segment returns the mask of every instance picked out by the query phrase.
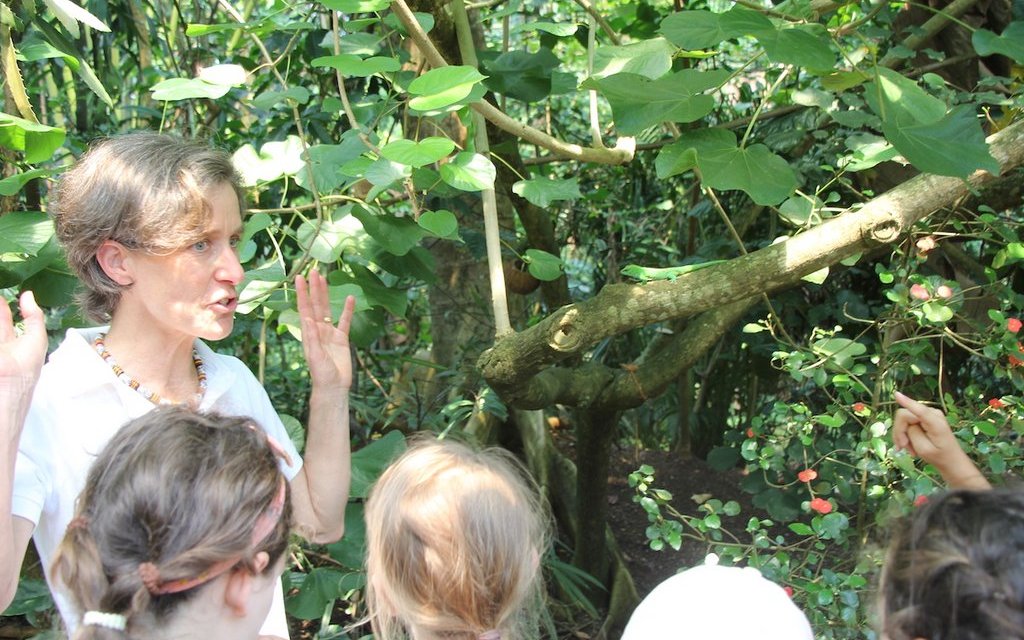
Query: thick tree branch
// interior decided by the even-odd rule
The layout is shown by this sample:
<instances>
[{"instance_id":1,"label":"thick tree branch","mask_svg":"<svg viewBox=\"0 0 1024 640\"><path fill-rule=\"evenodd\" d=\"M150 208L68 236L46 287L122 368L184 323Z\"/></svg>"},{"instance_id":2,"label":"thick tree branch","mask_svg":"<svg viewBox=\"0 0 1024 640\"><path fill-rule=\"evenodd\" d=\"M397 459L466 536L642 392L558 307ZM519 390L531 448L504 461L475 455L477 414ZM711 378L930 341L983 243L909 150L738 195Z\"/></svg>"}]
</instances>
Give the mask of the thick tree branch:
<instances>
[{"instance_id":1,"label":"thick tree branch","mask_svg":"<svg viewBox=\"0 0 1024 640\"><path fill-rule=\"evenodd\" d=\"M482 100L471 104L472 108L493 124L523 140L549 150L556 155L581 161L603 164L624 164L632 161L635 151L635 138L620 137L614 149L592 148L566 142L553 137L533 127L513 119L488 102ZM403 0L394 0L391 5L392 10L433 67L440 68L448 64L427 35L418 24L412 12Z\"/></svg>"},{"instance_id":2,"label":"thick tree branch","mask_svg":"<svg viewBox=\"0 0 1024 640\"><path fill-rule=\"evenodd\" d=\"M490 385L499 391L521 386L545 367L588 349L602 339L657 322L694 315L758 294L776 291L796 284L802 276L879 245L892 243L916 221L966 195L970 189L993 180L993 175L979 170L967 180L929 175L918 175L855 210L851 210L815 228L782 242L719 265L681 276L675 281L607 285L596 297L559 310L526 331L503 338L481 356L478 365ZM1024 162L1024 120L990 137L991 151L1004 172Z\"/></svg>"}]
</instances>

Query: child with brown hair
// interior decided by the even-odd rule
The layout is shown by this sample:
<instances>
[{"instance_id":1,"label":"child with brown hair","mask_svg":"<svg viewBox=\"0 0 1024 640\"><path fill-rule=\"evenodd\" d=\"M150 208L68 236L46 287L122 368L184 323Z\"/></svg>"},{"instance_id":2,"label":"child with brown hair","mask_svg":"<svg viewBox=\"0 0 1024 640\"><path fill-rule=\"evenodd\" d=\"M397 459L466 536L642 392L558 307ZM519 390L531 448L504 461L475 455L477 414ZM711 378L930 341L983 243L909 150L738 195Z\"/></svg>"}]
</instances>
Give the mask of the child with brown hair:
<instances>
[{"instance_id":1,"label":"child with brown hair","mask_svg":"<svg viewBox=\"0 0 1024 640\"><path fill-rule=\"evenodd\" d=\"M181 407L160 407L130 422L115 435L93 463L72 520L54 556L52 572L66 586L82 622L72 635L73 640L187 638L254 639L268 612L288 542L291 512L287 481L277 465L283 450L250 420L198 413Z\"/></svg>"},{"instance_id":2,"label":"child with brown hair","mask_svg":"<svg viewBox=\"0 0 1024 640\"><path fill-rule=\"evenodd\" d=\"M1024 638L1024 491L1000 488L992 490L960 490L931 496L928 502L915 510L906 525L895 528L880 582L879 599L881 637L890 640L1017 640Z\"/></svg>"},{"instance_id":3,"label":"child with brown hair","mask_svg":"<svg viewBox=\"0 0 1024 640\"><path fill-rule=\"evenodd\" d=\"M390 466L372 488L366 506L368 549L367 563L369 616L376 639L457 640L528 640L538 637L537 623L542 597L540 558L548 544L549 521L536 490L514 457L499 448L479 451L450 440L424 440L416 443Z\"/></svg>"}]
</instances>

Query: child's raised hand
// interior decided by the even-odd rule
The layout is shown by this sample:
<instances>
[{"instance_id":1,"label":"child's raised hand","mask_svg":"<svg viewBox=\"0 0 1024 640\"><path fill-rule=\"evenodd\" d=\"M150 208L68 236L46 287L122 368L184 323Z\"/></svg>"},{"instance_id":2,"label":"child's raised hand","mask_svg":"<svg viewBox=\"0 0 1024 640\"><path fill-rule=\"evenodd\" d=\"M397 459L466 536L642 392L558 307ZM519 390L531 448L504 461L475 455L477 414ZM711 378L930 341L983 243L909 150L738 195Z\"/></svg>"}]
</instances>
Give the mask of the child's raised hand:
<instances>
[{"instance_id":1,"label":"child's raised hand","mask_svg":"<svg viewBox=\"0 0 1024 640\"><path fill-rule=\"evenodd\" d=\"M929 407L896 391L895 398L901 408L896 411L893 422L893 440L896 449L904 449L937 468L950 488L987 489L991 486L959 445L944 414L938 409Z\"/></svg>"}]
</instances>

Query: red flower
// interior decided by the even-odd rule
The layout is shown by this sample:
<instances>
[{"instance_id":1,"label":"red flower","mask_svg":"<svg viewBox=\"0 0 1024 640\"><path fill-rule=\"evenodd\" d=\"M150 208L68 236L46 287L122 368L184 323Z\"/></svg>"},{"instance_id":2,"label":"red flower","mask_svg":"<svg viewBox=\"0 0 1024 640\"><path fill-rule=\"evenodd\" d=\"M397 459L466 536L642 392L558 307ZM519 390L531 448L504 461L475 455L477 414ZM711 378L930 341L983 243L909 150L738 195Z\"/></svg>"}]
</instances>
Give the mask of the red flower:
<instances>
[{"instance_id":1,"label":"red flower","mask_svg":"<svg viewBox=\"0 0 1024 640\"><path fill-rule=\"evenodd\" d=\"M752 428L748 428L745 433L747 438L753 438L755 437L755 433L753 429Z\"/></svg>"},{"instance_id":2,"label":"red flower","mask_svg":"<svg viewBox=\"0 0 1024 640\"><path fill-rule=\"evenodd\" d=\"M1021 366L1024 362L1020 359L1015 356L1011 355L1007 357L1010 366ZM1017 352L1024 352L1024 347L1021 343L1017 343Z\"/></svg>"},{"instance_id":3,"label":"red flower","mask_svg":"<svg viewBox=\"0 0 1024 640\"><path fill-rule=\"evenodd\" d=\"M1017 318L1011 318L1007 320L1007 330L1011 333L1017 334L1021 329L1023 324L1021 320Z\"/></svg>"},{"instance_id":4,"label":"red flower","mask_svg":"<svg viewBox=\"0 0 1024 640\"><path fill-rule=\"evenodd\" d=\"M937 296L944 299L950 299L953 295L953 291L948 285L942 285L937 288L936 292Z\"/></svg>"},{"instance_id":5,"label":"red flower","mask_svg":"<svg viewBox=\"0 0 1024 640\"><path fill-rule=\"evenodd\" d=\"M801 482L808 483L812 481L818 477L818 473L813 469L806 469L799 472L798 477Z\"/></svg>"},{"instance_id":6,"label":"red flower","mask_svg":"<svg viewBox=\"0 0 1024 640\"><path fill-rule=\"evenodd\" d=\"M923 495L918 495L915 499L913 503L914 507L920 507L923 505L928 503L929 499L927 495L921 494Z\"/></svg>"},{"instance_id":7,"label":"red flower","mask_svg":"<svg viewBox=\"0 0 1024 640\"><path fill-rule=\"evenodd\" d=\"M820 498L815 498L811 500L809 505L811 509L821 514L827 514L831 512L833 508L832 504L827 500Z\"/></svg>"},{"instance_id":8,"label":"red flower","mask_svg":"<svg viewBox=\"0 0 1024 640\"><path fill-rule=\"evenodd\" d=\"M926 301L930 299L930 295L928 291L923 285L919 284L915 284L910 287L910 295L914 298L922 301Z\"/></svg>"},{"instance_id":9,"label":"red flower","mask_svg":"<svg viewBox=\"0 0 1024 640\"><path fill-rule=\"evenodd\" d=\"M786 594L791 598L792 598L794 594L794 590L789 586L784 586L783 589Z\"/></svg>"},{"instance_id":10,"label":"red flower","mask_svg":"<svg viewBox=\"0 0 1024 640\"><path fill-rule=\"evenodd\" d=\"M989 407L996 409L1000 409L1004 407L1005 403L999 398L991 398L988 402Z\"/></svg>"},{"instance_id":11,"label":"red flower","mask_svg":"<svg viewBox=\"0 0 1024 640\"><path fill-rule=\"evenodd\" d=\"M865 411L866 407L863 402L857 402L852 405L852 409L854 412L859 414Z\"/></svg>"}]
</instances>

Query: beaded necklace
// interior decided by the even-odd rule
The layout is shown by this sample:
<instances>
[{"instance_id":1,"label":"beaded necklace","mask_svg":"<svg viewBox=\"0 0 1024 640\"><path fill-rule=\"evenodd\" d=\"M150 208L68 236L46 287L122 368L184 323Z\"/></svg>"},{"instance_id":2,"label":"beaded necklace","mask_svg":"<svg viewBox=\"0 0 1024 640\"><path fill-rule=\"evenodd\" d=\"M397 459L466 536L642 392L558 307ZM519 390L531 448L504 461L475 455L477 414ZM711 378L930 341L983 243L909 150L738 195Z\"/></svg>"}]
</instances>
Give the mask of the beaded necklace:
<instances>
[{"instance_id":1,"label":"beaded necklace","mask_svg":"<svg viewBox=\"0 0 1024 640\"><path fill-rule=\"evenodd\" d=\"M118 365L112 355L107 349L104 341L106 334L100 333L93 341L93 346L102 359L110 366L116 377L129 387L139 393L152 403L165 405L174 403L162 397L158 394L150 390L125 372L123 368ZM207 377L204 363L197 350L193 349L192 356L197 376L198 386L198 391L195 397L195 405L199 404L207 388Z\"/></svg>"}]
</instances>

